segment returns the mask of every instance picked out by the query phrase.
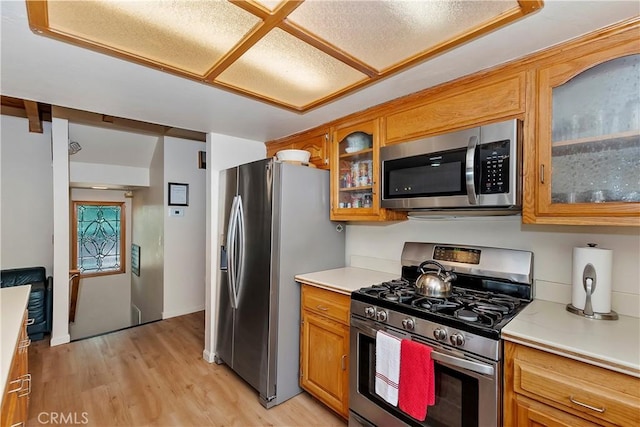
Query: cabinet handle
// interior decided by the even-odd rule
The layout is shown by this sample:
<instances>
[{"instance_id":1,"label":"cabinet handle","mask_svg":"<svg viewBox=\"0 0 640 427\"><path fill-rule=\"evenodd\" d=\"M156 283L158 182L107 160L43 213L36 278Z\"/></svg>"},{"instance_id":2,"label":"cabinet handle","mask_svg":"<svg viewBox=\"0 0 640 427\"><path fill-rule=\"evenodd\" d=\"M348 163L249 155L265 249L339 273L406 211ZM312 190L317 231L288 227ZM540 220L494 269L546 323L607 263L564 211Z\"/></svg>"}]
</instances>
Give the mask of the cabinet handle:
<instances>
[{"instance_id":1,"label":"cabinet handle","mask_svg":"<svg viewBox=\"0 0 640 427\"><path fill-rule=\"evenodd\" d=\"M26 392L19 393L18 396L18 397L22 397L29 396L31 392L31 376L30 374L26 374L21 378L23 378L23 382L26 382L27 384L27 388Z\"/></svg>"},{"instance_id":2,"label":"cabinet handle","mask_svg":"<svg viewBox=\"0 0 640 427\"><path fill-rule=\"evenodd\" d=\"M323 306L319 305L317 305L316 308L321 311L328 311L328 307Z\"/></svg>"},{"instance_id":3,"label":"cabinet handle","mask_svg":"<svg viewBox=\"0 0 640 427\"><path fill-rule=\"evenodd\" d=\"M18 349L21 350L23 350L31 345L31 341L28 337L27 339L21 340L18 345Z\"/></svg>"},{"instance_id":4,"label":"cabinet handle","mask_svg":"<svg viewBox=\"0 0 640 427\"><path fill-rule=\"evenodd\" d=\"M604 413L606 408L603 407L601 408L596 407L586 404L574 399L573 395L571 395L569 399L571 402L577 405L581 406L599 413Z\"/></svg>"},{"instance_id":5,"label":"cabinet handle","mask_svg":"<svg viewBox=\"0 0 640 427\"><path fill-rule=\"evenodd\" d=\"M22 397L27 396L31 393L31 374L25 374L12 381L10 381L9 385L14 385L19 384L19 386L13 389L9 389L6 394L18 392L18 397ZM23 390L25 382L27 385L26 391Z\"/></svg>"},{"instance_id":6,"label":"cabinet handle","mask_svg":"<svg viewBox=\"0 0 640 427\"><path fill-rule=\"evenodd\" d=\"M541 164L540 167L540 180L541 184L543 184L545 183L544 176L544 164Z\"/></svg>"},{"instance_id":7,"label":"cabinet handle","mask_svg":"<svg viewBox=\"0 0 640 427\"><path fill-rule=\"evenodd\" d=\"M35 323L35 319L33 318L28 318L26 322L26 324L27 326L32 325Z\"/></svg>"},{"instance_id":8,"label":"cabinet handle","mask_svg":"<svg viewBox=\"0 0 640 427\"><path fill-rule=\"evenodd\" d=\"M341 368L344 372L346 369L346 359L347 355L345 353L341 358Z\"/></svg>"}]
</instances>

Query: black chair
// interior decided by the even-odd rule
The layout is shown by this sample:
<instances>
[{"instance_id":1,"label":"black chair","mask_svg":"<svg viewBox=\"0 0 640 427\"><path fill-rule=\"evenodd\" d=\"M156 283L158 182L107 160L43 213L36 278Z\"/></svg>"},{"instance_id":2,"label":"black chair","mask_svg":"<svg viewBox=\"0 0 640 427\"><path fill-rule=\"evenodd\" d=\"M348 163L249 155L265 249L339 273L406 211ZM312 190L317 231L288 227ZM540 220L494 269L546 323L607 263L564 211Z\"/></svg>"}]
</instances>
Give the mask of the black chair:
<instances>
[{"instance_id":1,"label":"black chair","mask_svg":"<svg viewBox=\"0 0 640 427\"><path fill-rule=\"evenodd\" d=\"M34 322L27 327L27 332L31 340L34 341L43 339L45 334L50 333L52 325L53 295L52 289L53 281L52 276L46 276L46 271L44 267L29 267L25 268L6 269L0 271L0 287L4 288L6 287L26 285L31 284L31 289L28 304L28 317Z\"/></svg>"}]
</instances>

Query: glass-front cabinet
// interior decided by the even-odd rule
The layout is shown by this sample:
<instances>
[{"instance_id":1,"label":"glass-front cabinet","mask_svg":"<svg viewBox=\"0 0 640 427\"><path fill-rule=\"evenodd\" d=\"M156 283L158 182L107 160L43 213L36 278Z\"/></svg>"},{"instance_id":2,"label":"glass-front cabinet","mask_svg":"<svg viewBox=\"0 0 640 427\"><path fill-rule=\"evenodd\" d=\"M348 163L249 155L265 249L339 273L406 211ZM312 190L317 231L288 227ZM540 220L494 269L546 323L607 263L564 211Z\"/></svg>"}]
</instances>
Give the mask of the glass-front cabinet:
<instances>
[{"instance_id":1,"label":"glass-front cabinet","mask_svg":"<svg viewBox=\"0 0 640 427\"><path fill-rule=\"evenodd\" d=\"M379 205L378 179L379 173L379 118L366 121L335 126L333 134L331 152L331 189L332 201L331 220L360 221L368 221L402 219L406 218L406 214L381 209Z\"/></svg>"},{"instance_id":2,"label":"glass-front cabinet","mask_svg":"<svg viewBox=\"0 0 640 427\"><path fill-rule=\"evenodd\" d=\"M583 56L540 70L539 77L539 104L537 125L538 147L538 163L536 191L536 216L541 217L556 217L559 223L640 225L640 56L637 43L619 45L614 48Z\"/></svg>"}]
</instances>

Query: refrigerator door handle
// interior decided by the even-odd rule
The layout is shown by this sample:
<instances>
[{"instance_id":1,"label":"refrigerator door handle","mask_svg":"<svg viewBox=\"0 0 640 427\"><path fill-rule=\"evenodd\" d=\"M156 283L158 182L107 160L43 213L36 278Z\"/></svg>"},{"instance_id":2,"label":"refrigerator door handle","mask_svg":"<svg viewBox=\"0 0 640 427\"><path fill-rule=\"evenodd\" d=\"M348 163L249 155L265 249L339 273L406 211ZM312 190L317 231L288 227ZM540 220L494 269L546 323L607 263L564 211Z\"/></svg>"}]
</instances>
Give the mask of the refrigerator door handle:
<instances>
[{"instance_id":1,"label":"refrigerator door handle","mask_svg":"<svg viewBox=\"0 0 640 427\"><path fill-rule=\"evenodd\" d=\"M238 194L237 213L238 220L237 222L239 241L238 259L237 272L237 276L235 282L235 288L238 290L235 296L236 300L236 308L240 297L240 293L243 287L243 283L242 279L245 259L244 255L245 243L245 226L243 205L242 201L242 197Z\"/></svg>"},{"instance_id":2,"label":"refrigerator door handle","mask_svg":"<svg viewBox=\"0 0 640 427\"><path fill-rule=\"evenodd\" d=\"M238 205L238 196L235 196L232 202L232 205L229 216L229 223L227 233L228 272L228 279L227 283L229 288L229 292L231 300L231 305L233 309L237 308L237 303L235 290L236 274L236 233L237 227Z\"/></svg>"}]
</instances>

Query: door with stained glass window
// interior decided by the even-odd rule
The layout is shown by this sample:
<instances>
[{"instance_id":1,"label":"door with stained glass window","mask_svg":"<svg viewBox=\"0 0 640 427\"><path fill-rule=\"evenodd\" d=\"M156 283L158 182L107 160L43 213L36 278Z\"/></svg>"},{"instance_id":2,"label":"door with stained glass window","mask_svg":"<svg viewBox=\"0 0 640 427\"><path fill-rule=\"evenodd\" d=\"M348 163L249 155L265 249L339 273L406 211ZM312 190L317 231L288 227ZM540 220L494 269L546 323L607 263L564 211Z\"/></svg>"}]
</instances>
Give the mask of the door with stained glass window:
<instances>
[{"instance_id":1,"label":"door with stained glass window","mask_svg":"<svg viewBox=\"0 0 640 427\"><path fill-rule=\"evenodd\" d=\"M74 239L73 246L74 250L73 259L76 267L82 275L95 274L108 274L124 272L124 215L124 203L102 202L74 202Z\"/></svg>"}]
</instances>

